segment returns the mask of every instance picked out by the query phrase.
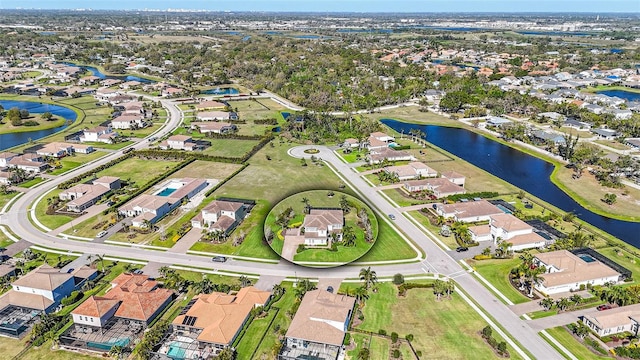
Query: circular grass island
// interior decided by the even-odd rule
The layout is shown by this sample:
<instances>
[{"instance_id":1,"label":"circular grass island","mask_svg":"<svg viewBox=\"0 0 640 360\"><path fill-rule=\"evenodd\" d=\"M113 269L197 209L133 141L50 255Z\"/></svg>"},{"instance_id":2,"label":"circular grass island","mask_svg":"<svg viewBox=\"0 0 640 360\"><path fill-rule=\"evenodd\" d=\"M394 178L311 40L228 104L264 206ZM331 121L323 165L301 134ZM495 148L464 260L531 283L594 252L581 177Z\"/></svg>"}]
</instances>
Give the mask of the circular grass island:
<instances>
[{"instance_id":1,"label":"circular grass island","mask_svg":"<svg viewBox=\"0 0 640 360\"><path fill-rule=\"evenodd\" d=\"M264 228L265 237L273 250L283 258L298 265L317 268L335 267L353 262L366 254L375 243L378 233L378 223L374 213L369 207L356 197L340 192L328 190L313 190L295 194L283 200L273 207L266 218Z\"/></svg>"},{"instance_id":2,"label":"circular grass island","mask_svg":"<svg viewBox=\"0 0 640 360\"><path fill-rule=\"evenodd\" d=\"M312 148L304 150L304 153L309 154L318 154L320 151L319 150L314 148Z\"/></svg>"}]
</instances>

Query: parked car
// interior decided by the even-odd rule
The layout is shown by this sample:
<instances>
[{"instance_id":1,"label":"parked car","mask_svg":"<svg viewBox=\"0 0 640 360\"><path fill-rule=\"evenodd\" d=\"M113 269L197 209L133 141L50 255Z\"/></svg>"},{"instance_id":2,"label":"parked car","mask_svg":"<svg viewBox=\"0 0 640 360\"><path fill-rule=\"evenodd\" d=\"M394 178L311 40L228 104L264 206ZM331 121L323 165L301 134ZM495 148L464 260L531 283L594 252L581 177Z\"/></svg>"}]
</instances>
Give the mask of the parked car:
<instances>
[{"instance_id":1,"label":"parked car","mask_svg":"<svg viewBox=\"0 0 640 360\"><path fill-rule=\"evenodd\" d=\"M215 262L225 262L227 261L227 257L223 256L216 256L212 258L212 261Z\"/></svg>"},{"instance_id":2,"label":"parked car","mask_svg":"<svg viewBox=\"0 0 640 360\"><path fill-rule=\"evenodd\" d=\"M138 275L143 274L143 271L139 269L134 270L132 273Z\"/></svg>"},{"instance_id":3,"label":"parked car","mask_svg":"<svg viewBox=\"0 0 640 360\"><path fill-rule=\"evenodd\" d=\"M391 214L388 214L389 219L394 220L396 219L395 215Z\"/></svg>"},{"instance_id":4,"label":"parked car","mask_svg":"<svg viewBox=\"0 0 640 360\"><path fill-rule=\"evenodd\" d=\"M462 247L457 247L456 250L456 252L463 252L468 251L468 247L464 247L460 246Z\"/></svg>"},{"instance_id":5,"label":"parked car","mask_svg":"<svg viewBox=\"0 0 640 360\"><path fill-rule=\"evenodd\" d=\"M126 154L130 152L134 151L134 148L127 148L129 149L125 149L123 152L123 154Z\"/></svg>"},{"instance_id":6,"label":"parked car","mask_svg":"<svg viewBox=\"0 0 640 360\"><path fill-rule=\"evenodd\" d=\"M599 311L608 310L608 309L612 309L612 306L608 304L604 304L597 307L598 312Z\"/></svg>"},{"instance_id":7,"label":"parked car","mask_svg":"<svg viewBox=\"0 0 640 360\"><path fill-rule=\"evenodd\" d=\"M67 270L67 273L71 273L76 269L73 268L71 268Z\"/></svg>"},{"instance_id":8,"label":"parked car","mask_svg":"<svg viewBox=\"0 0 640 360\"><path fill-rule=\"evenodd\" d=\"M107 236L107 231L100 231L96 236L96 237L101 238L105 236L106 234Z\"/></svg>"}]
</instances>

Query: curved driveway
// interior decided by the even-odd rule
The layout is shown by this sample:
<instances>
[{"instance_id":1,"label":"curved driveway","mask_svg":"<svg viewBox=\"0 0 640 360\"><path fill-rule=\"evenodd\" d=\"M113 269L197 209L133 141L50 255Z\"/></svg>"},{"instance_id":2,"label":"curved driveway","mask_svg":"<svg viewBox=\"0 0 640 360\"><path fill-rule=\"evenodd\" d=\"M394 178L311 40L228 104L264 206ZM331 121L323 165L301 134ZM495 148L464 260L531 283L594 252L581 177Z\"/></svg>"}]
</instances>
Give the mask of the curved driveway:
<instances>
[{"instance_id":1,"label":"curved driveway","mask_svg":"<svg viewBox=\"0 0 640 360\"><path fill-rule=\"evenodd\" d=\"M538 359L561 359L558 353L472 276L413 224L387 202L344 163L328 148L319 146L320 153L316 155L329 163L366 202L383 214L396 214L395 225L402 229L414 242L428 254L428 268L433 269L437 272L451 277L487 312ZM7 224L17 236L35 244L58 249L98 255L107 254L111 256L193 267L212 268L214 264L207 258L202 256L162 252L138 248L131 248L101 243L84 242L58 238L41 232L31 224L26 215L30 205L40 196L57 185L75 176L121 156L122 151L118 151L38 186L16 200L9 212L0 216L0 223ZM358 278L359 266L347 266L321 270L301 267L285 261L273 264L250 262L232 260L225 263L215 263L215 269L243 273L258 273L262 275L289 276L295 274L302 277L315 277ZM375 265L378 276L390 276L396 273L413 274L422 274L425 270L423 261L407 264ZM182 122L182 112L172 103L163 99L162 103L171 117L163 128L151 136L161 137L169 133ZM311 157L302 151L312 146L300 146L290 150L291 155L301 157ZM145 140L130 146L136 149L146 148L149 142Z\"/></svg>"}]
</instances>

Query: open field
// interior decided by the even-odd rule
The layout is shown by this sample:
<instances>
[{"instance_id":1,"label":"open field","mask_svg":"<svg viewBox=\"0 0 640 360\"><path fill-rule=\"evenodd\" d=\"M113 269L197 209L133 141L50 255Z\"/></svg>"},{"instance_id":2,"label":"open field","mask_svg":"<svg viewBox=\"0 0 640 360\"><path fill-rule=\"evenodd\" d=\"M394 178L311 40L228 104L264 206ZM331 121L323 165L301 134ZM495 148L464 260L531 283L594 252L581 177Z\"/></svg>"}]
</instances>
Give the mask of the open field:
<instances>
[{"instance_id":1,"label":"open field","mask_svg":"<svg viewBox=\"0 0 640 360\"><path fill-rule=\"evenodd\" d=\"M55 229L69 222L75 218L70 216L64 215L45 215L48 207L47 198L57 198L61 190L55 189L48 193L46 197L41 200L36 206L35 214L39 221L45 226L51 229Z\"/></svg>"},{"instance_id":2,"label":"open field","mask_svg":"<svg viewBox=\"0 0 640 360\"><path fill-rule=\"evenodd\" d=\"M206 139L210 140L212 145L201 152L204 154L216 156L231 157L241 157L250 151L253 147L259 143L259 141L255 140L225 139Z\"/></svg>"},{"instance_id":3,"label":"open field","mask_svg":"<svg viewBox=\"0 0 640 360\"><path fill-rule=\"evenodd\" d=\"M51 173L53 175L58 175L68 171L76 168L82 165L106 155L106 153L101 151L95 151L89 154L75 154L75 155L62 158L59 162L61 166L61 168L54 169Z\"/></svg>"},{"instance_id":4,"label":"open field","mask_svg":"<svg viewBox=\"0 0 640 360\"><path fill-rule=\"evenodd\" d=\"M402 298L398 297L396 286L390 283L380 283L378 293L370 293L370 297L363 309L364 320L357 328L368 331L377 332L382 328L389 334L394 331L403 337L409 334L415 335L412 343L417 351L421 351L423 355L433 359L488 359L497 357L490 346L484 342L479 333L487 324L456 292L450 298L437 301L432 289L412 289L407 292L407 296ZM518 353L509 348L512 359L519 359ZM498 341L502 340L494 332L494 336Z\"/></svg>"},{"instance_id":5,"label":"open field","mask_svg":"<svg viewBox=\"0 0 640 360\"><path fill-rule=\"evenodd\" d=\"M510 300L516 304L523 303L531 300L519 292L509 283L509 277L510 271L521 263L521 261L517 256L512 259L496 259L476 261L471 259L467 261L471 267L472 267L490 283Z\"/></svg>"},{"instance_id":6,"label":"open field","mask_svg":"<svg viewBox=\"0 0 640 360\"><path fill-rule=\"evenodd\" d=\"M6 205L11 199L19 194L18 192L12 192L7 194L1 193L0 194L0 209Z\"/></svg>"},{"instance_id":7,"label":"open field","mask_svg":"<svg viewBox=\"0 0 640 360\"><path fill-rule=\"evenodd\" d=\"M606 140L595 140L594 142L598 144L604 145L611 148L619 150L632 150L632 148L628 146L616 141Z\"/></svg>"},{"instance_id":8,"label":"open field","mask_svg":"<svg viewBox=\"0 0 640 360\"><path fill-rule=\"evenodd\" d=\"M241 165L229 163L224 163L196 160L182 169L171 175L171 178L175 178L194 177L208 179L216 179L221 181L229 176L234 172L241 167Z\"/></svg>"},{"instance_id":9,"label":"open field","mask_svg":"<svg viewBox=\"0 0 640 360\"><path fill-rule=\"evenodd\" d=\"M282 119L278 112L287 109L270 99L254 99L256 100L251 100L229 101L229 104L235 112L236 108L240 119L249 121L257 119L265 119L274 118L280 120Z\"/></svg>"},{"instance_id":10,"label":"open field","mask_svg":"<svg viewBox=\"0 0 640 360\"><path fill-rule=\"evenodd\" d=\"M389 359L390 344L390 340L381 337L352 332L351 337L352 341L355 345L354 349L347 352L347 355L352 359L357 359L357 355L360 350L365 347L369 349L371 355L371 359ZM403 358L404 359L413 359L411 358Z\"/></svg>"},{"instance_id":11,"label":"open field","mask_svg":"<svg viewBox=\"0 0 640 360\"><path fill-rule=\"evenodd\" d=\"M640 258L623 249L615 247L610 247L606 248L601 248L596 250L607 257L611 260L626 268L632 272L632 276L634 280L633 284L640 282ZM627 284L632 284L630 283L624 283Z\"/></svg>"},{"instance_id":12,"label":"open field","mask_svg":"<svg viewBox=\"0 0 640 360\"><path fill-rule=\"evenodd\" d=\"M145 184L150 180L172 168L178 164L178 161L151 161L140 159L133 157L134 158L129 158L117 164L98 173L96 177L107 176L114 176L124 180L130 179L131 184L135 183L139 185Z\"/></svg>"}]
</instances>

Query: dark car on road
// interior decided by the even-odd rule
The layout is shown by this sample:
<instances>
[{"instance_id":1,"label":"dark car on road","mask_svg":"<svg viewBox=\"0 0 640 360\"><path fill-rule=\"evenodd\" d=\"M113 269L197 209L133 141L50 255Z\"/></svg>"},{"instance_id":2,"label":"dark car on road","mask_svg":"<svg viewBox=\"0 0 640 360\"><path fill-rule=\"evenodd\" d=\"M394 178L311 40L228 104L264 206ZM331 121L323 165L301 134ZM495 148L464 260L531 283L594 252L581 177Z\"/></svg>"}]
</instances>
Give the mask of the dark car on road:
<instances>
[{"instance_id":1,"label":"dark car on road","mask_svg":"<svg viewBox=\"0 0 640 360\"><path fill-rule=\"evenodd\" d=\"M608 309L612 309L612 306L608 304L604 304L597 307L598 312L599 311L608 310Z\"/></svg>"},{"instance_id":2,"label":"dark car on road","mask_svg":"<svg viewBox=\"0 0 640 360\"><path fill-rule=\"evenodd\" d=\"M227 261L227 257L223 256L216 256L212 258L212 261L215 262L225 262Z\"/></svg>"},{"instance_id":3,"label":"dark car on road","mask_svg":"<svg viewBox=\"0 0 640 360\"><path fill-rule=\"evenodd\" d=\"M463 252L468 251L468 247L464 247L460 246L462 247L457 247L456 250L456 252Z\"/></svg>"}]
</instances>

